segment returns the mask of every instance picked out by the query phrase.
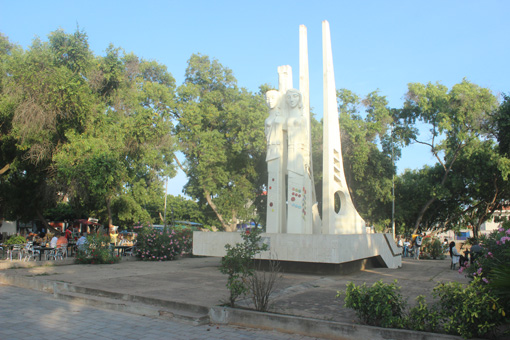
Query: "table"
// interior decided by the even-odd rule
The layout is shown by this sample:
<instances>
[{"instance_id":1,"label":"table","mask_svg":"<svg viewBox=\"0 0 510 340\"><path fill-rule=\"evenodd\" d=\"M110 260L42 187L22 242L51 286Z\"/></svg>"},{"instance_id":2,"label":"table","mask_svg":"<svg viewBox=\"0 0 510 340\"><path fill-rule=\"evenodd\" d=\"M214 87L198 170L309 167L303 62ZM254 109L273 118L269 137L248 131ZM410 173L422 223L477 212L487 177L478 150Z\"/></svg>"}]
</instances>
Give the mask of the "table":
<instances>
[{"instance_id":1,"label":"table","mask_svg":"<svg viewBox=\"0 0 510 340\"><path fill-rule=\"evenodd\" d=\"M73 256L74 252L74 251L76 248L76 243L68 243L67 246L68 256Z\"/></svg>"},{"instance_id":2,"label":"table","mask_svg":"<svg viewBox=\"0 0 510 340\"><path fill-rule=\"evenodd\" d=\"M39 250L39 259L41 262L42 255L45 251L50 250L50 251L56 248L50 247L44 247L38 246L34 246L33 249L35 250Z\"/></svg>"},{"instance_id":3,"label":"table","mask_svg":"<svg viewBox=\"0 0 510 340\"><path fill-rule=\"evenodd\" d=\"M117 250L117 255L121 255L120 254L122 250L122 254L124 257L126 249L132 248L134 246L124 246L120 245L122 246L115 246L114 249Z\"/></svg>"}]
</instances>

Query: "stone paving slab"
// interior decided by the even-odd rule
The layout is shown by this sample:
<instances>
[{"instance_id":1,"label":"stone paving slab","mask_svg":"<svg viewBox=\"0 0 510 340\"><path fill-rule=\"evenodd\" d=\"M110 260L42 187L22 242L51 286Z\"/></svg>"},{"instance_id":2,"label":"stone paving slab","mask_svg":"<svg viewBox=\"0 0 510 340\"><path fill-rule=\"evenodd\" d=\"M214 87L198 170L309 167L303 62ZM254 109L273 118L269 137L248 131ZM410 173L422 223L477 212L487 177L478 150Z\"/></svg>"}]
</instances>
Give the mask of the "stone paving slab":
<instances>
[{"instance_id":1,"label":"stone paving slab","mask_svg":"<svg viewBox=\"0 0 510 340\"><path fill-rule=\"evenodd\" d=\"M216 306L227 300L226 276L219 272L220 259L208 257L183 258L176 261L160 262L150 262L134 261L134 258L126 257L121 263L110 265L73 265L71 259L51 265L54 261L33 262L19 265L34 267L1 270L0 275L17 276L53 282L64 282L83 287L184 303L208 307ZM311 317L330 321L353 322L355 316L352 310L343 308L343 299L335 298L338 290L344 290L347 283L351 281L357 284L365 283L370 285L379 280L390 283L397 279L404 295L412 305L416 296L422 294L429 297L433 287L439 282L457 281L463 283L468 283L468 279L456 271L450 269L450 260L416 260L404 257L402 268L396 269L378 268L368 269L346 275L314 275L283 273L282 279L273 299L273 312L305 317ZM10 266L11 261L2 260L0 264L0 269ZM240 305L250 305L250 300L241 300Z\"/></svg>"},{"instance_id":2,"label":"stone paving slab","mask_svg":"<svg viewBox=\"0 0 510 340\"><path fill-rule=\"evenodd\" d=\"M260 340L264 339L285 340L295 339L310 340L314 338L292 334L288 334L267 330L261 330L232 326L218 325L208 325L194 326L173 321L157 319L70 303L66 301L56 299L47 293L0 284L0 339L8 339L12 340L23 339L113 339L231 339Z\"/></svg>"}]
</instances>

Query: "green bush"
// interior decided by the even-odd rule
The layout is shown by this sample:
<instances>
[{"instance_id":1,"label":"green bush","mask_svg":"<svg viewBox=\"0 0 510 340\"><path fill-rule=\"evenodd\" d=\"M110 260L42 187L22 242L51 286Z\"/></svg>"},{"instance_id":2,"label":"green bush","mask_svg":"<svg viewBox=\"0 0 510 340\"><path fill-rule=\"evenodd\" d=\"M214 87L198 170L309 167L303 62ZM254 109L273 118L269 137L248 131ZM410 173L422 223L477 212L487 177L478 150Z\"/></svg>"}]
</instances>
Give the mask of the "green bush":
<instances>
[{"instance_id":1,"label":"green bush","mask_svg":"<svg viewBox=\"0 0 510 340\"><path fill-rule=\"evenodd\" d=\"M440 240L436 238L427 237L423 239L420 256L425 259L432 259L445 258L441 255L443 254L443 250L442 245Z\"/></svg>"},{"instance_id":2,"label":"green bush","mask_svg":"<svg viewBox=\"0 0 510 340\"><path fill-rule=\"evenodd\" d=\"M441 283L434 288L433 295L437 300L430 308L426 303L424 296L417 296L417 305L406 314L406 303L403 299L396 281L392 284L386 284L381 281L376 282L371 288L365 285L357 286L351 282L347 284L345 306L354 310L361 322L370 325L384 327L403 328L421 331L445 333L459 335L465 338L480 337L499 337L502 332L502 325L508 325L504 306L489 285L480 284L481 278L476 278L473 282L465 287L457 282ZM338 292L337 297L341 297L342 293Z\"/></svg>"},{"instance_id":3,"label":"green bush","mask_svg":"<svg viewBox=\"0 0 510 340\"><path fill-rule=\"evenodd\" d=\"M75 263L80 264L110 264L117 263L121 261L120 257L114 254L113 250L110 244L110 238L105 235L88 235L87 238L87 243L82 246L77 250L75 258Z\"/></svg>"},{"instance_id":4,"label":"green bush","mask_svg":"<svg viewBox=\"0 0 510 340\"><path fill-rule=\"evenodd\" d=\"M433 332L437 331L438 327L440 323L440 315L434 305L430 309L423 295L419 295L416 299L418 304L411 309L405 319L404 325L405 324L404 328L419 331Z\"/></svg>"},{"instance_id":5,"label":"green bush","mask_svg":"<svg viewBox=\"0 0 510 340\"><path fill-rule=\"evenodd\" d=\"M255 255L262 251L267 249L267 245L261 243L260 230L256 229L248 233L243 233L242 236L243 242L232 246L229 244L225 244L226 254L222 259L220 269L221 273L228 275L227 283L226 285L230 293L229 300L230 307L235 307L235 301L241 296L245 294L249 291L248 281L247 278L253 275L254 271L253 264L253 259Z\"/></svg>"},{"instance_id":6,"label":"green bush","mask_svg":"<svg viewBox=\"0 0 510 340\"><path fill-rule=\"evenodd\" d=\"M192 229L188 228L176 228L172 230L176 231L175 232L175 237L178 242L180 246L181 255L188 254L192 254L192 252L193 246L192 248L193 233Z\"/></svg>"},{"instance_id":7,"label":"green bush","mask_svg":"<svg viewBox=\"0 0 510 340\"><path fill-rule=\"evenodd\" d=\"M24 244L27 242L25 238L23 236L19 235L14 235L10 237L4 244L9 245L20 244Z\"/></svg>"},{"instance_id":8,"label":"green bush","mask_svg":"<svg viewBox=\"0 0 510 340\"><path fill-rule=\"evenodd\" d=\"M404 314L407 304L400 292L400 286L397 286L397 280L391 284L385 284L381 280L374 283L371 287L367 287L365 283L357 287L353 282L348 282L344 302L346 307L354 309L355 313L362 323L374 326L400 328L404 327L403 320ZM342 292L337 292L337 298L341 296Z\"/></svg>"},{"instance_id":9,"label":"green bush","mask_svg":"<svg viewBox=\"0 0 510 340\"><path fill-rule=\"evenodd\" d=\"M438 285L434 288L433 295L439 299L438 304L438 308L442 322L442 329L447 333L460 335L465 338L480 337L488 336L495 337L499 326L505 323L505 312L499 300L487 285L480 284L481 278L476 278L472 283L465 287L456 282L452 282Z\"/></svg>"},{"instance_id":10,"label":"green bush","mask_svg":"<svg viewBox=\"0 0 510 340\"><path fill-rule=\"evenodd\" d=\"M183 252L183 249L188 250L191 245L190 237L183 232L179 233L167 227L162 231L148 227L144 227L138 234L137 238L136 249L137 256L144 261L169 261L174 259Z\"/></svg>"}]
</instances>

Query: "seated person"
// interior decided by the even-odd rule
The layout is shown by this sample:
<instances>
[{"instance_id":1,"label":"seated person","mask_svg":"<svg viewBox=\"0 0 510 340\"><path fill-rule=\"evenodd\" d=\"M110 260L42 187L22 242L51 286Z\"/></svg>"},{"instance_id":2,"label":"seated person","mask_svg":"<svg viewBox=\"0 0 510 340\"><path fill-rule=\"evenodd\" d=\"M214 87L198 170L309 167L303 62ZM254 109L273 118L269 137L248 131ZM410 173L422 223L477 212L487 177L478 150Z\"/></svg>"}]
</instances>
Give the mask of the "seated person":
<instances>
[{"instance_id":1,"label":"seated person","mask_svg":"<svg viewBox=\"0 0 510 340\"><path fill-rule=\"evenodd\" d=\"M479 256L483 254L483 248L479 245L478 241L475 241L472 246L470 250L470 263L473 264L474 260Z\"/></svg>"},{"instance_id":2,"label":"seated person","mask_svg":"<svg viewBox=\"0 0 510 340\"><path fill-rule=\"evenodd\" d=\"M58 240L58 238L56 234L55 234L51 240L50 243L50 247L52 248L56 248Z\"/></svg>"},{"instance_id":3,"label":"seated person","mask_svg":"<svg viewBox=\"0 0 510 340\"><path fill-rule=\"evenodd\" d=\"M67 238L63 235L59 235L61 236L57 239L56 247L58 248L64 246L64 245L67 246L68 242Z\"/></svg>"},{"instance_id":4,"label":"seated person","mask_svg":"<svg viewBox=\"0 0 510 340\"><path fill-rule=\"evenodd\" d=\"M87 242L87 233L84 232L81 237L77 240L76 246L78 250L84 250L85 246Z\"/></svg>"}]
</instances>

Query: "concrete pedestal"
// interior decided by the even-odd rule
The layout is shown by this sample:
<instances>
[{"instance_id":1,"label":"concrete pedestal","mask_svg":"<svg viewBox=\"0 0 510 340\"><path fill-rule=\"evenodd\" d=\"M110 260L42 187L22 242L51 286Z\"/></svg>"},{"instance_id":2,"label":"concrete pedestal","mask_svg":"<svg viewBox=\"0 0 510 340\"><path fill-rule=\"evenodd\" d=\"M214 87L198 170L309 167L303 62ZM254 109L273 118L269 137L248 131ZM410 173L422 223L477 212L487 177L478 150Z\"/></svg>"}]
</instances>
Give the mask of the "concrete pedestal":
<instances>
[{"instance_id":1,"label":"concrete pedestal","mask_svg":"<svg viewBox=\"0 0 510 340\"><path fill-rule=\"evenodd\" d=\"M263 260L273 259L298 263L335 264L352 264L367 259L378 261L384 266L390 268L399 268L402 264L401 252L393 240L391 234L363 234L341 235L280 234L264 233L261 240L269 246L269 250L262 252L257 258ZM222 257L226 255L225 244L235 245L242 242L241 234L237 232L193 232L193 255ZM363 264L360 265L358 269L362 269Z\"/></svg>"}]
</instances>

